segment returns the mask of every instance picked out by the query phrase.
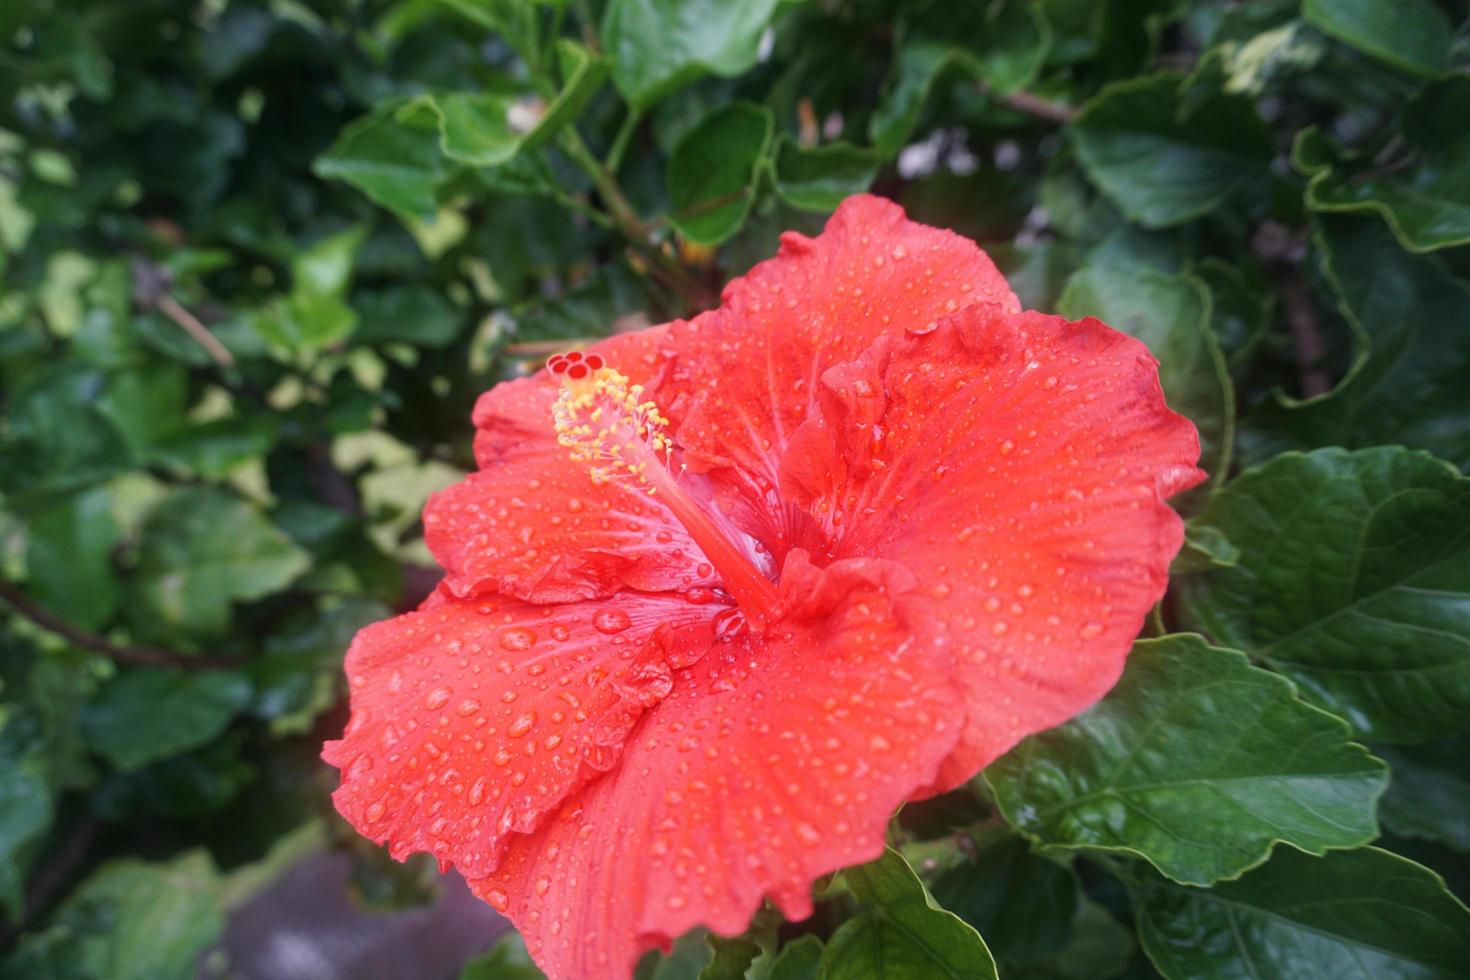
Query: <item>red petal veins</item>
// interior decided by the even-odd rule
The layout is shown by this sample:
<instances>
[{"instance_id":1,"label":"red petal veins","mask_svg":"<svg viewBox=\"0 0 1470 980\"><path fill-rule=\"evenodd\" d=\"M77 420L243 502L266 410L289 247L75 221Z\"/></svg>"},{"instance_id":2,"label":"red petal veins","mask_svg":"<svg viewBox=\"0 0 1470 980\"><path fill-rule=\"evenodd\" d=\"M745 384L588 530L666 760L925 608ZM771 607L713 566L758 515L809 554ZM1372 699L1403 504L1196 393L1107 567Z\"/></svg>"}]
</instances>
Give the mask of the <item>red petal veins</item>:
<instances>
[{"instance_id":1,"label":"red petal veins","mask_svg":"<svg viewBox=\"0 0 1470 980\"><path fill-rule=\"evenodd\" d=\"M659 501L633 484L618 482L594 485L585 466L572 461L559 445L542 457L523 456L506 460L432 496L424 512L425 541L436 559L446 570L446 586L463 597L494 590L534 602L567 602L607 596L624 587L652 592L679 591L718 584L701 551L684 528Z\"/></svg>"},{"instance_id":2,"label":"red petal veins","mask_svg":"<svg viewBox=\"0 0 1470 980\"><path fill-rule=\"evenodd\" d=\"M739 934L764 895L773 899L792 920L811 914L810 884L821 875L881 854L886 822L899 803L932 779L958 734L963 717L944 653L912 643L896 590L908 576L890 563L861 560L818 572L796 551L783 574L783 589L815 602L812 619L759 636L745 634L712 648L702 661L676 676L674 692L648 715L627 744L620 767L572 799L534 835L514 838L497 873L471 882L475 892L511 917L551 980L628 977L639 954L702 923L723 934Z\"/></svg>"},{"instance_id":3,"label":"red petal veins","mask_svg":"<svg viewBox=\"0 0 1470 980\"><path fill-rule=\"evenodd\" d=\"M783 490L819 516L833 556L872 555L900 562L912 571L932 606L920 634L953 650L970 711L964 738L940 780L945 787L961 782L1029 733L1055 725L1084 709L1111 688L1147 612L1165 591L1168 566L1182 542L1182 523L1164 499L1201 481L1196 429L1165 406L1154 360L1143 344L1091 319L1077 323L1033 313L1009 314L995 307L970 307L925 335L883 344L858 361L830 369L823 377L823 405L795 436L783 476Z\"/></svg>"},{"instance_id":4,"label":"red petal veins","mask_svg":"<svg viewBox=\"0 0 1470 980\"><path fill-rule=\"evenodd\" d=\"M779 254L726 285L722 306L689 322L670 324L669 346L679 351L675 377L692 395L677 437L695 469L734 466L749 476L758 501L764 484L774 483L790 435L814 407L819 376L830 365L853 359L881 336L924 329L940 317L976 302L993 302L1018 311L1020 304L992 262L974 243L951 232L910 222L897 205L871 195L847 198L815 240L792 232L783 236Z\"/></svg>"},{"instance_id":5,"label":"red petal veins","mask_svg":"<svg viewBox=\"0 0 1470 980\"><path fill-rule=\"evenodd\" d=\"M333 796L337 808L366 838L388 843L395 858L426 850L470 875L490 872L509 834L530 832L569 795L615 764L627 735L639 717L671 691L673 666L697 661L711 642L710 620L722 607L627 594L596 602L541 607L501 598L472 603L445 600L443 590L423 609L365 628L355 639L345 661L352 699L352 719L340 741L326 743L322 757L342 771L342 784Z\"/></svg>"}]
</instances>

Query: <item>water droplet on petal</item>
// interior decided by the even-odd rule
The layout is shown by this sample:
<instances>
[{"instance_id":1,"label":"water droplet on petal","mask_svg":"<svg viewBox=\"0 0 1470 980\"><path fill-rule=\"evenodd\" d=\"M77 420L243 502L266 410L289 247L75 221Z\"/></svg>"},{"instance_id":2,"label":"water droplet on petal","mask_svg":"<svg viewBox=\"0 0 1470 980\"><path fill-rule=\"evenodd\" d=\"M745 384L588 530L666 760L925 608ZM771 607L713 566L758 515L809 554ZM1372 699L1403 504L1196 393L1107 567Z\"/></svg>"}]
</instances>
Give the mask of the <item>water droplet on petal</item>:
<instances>
[{"instance_id":1,"label":"water droplet on petal","mask_svg":"<svg viewBox=\"0 0 1470 980\"><path fill-rule=\"evenodd\" d=\"M535 725L536 718L534 713L528 712L517 717L507 729L506 733L509 738L519 738L525 736Z\"/></svg>"},{"instance_id":2,"label":"water droplet on petal","mask_svg":"<svg viewBox=\"0 0 1470 980\"><path fill-rule=\"evenodd\" d=\"M536 643L536 635L530 630L518 627L508 629L501 634L499 641L501 647L509 651L521 652L529 649Z\"/></svg>"},{"instance_id":3,"label":"water droplet on petal","mask_svg":"<svg viewBox=\"0 0 1470 980\"><path fill-rule=\"evenodd\" d=\"M441 687L431 690L427 695L424 702L426 708L431 711L436 710L444 706L451 699L451 692L446 688Z\"/></svg>"},{"instance_id":4,"label":"water droplet on petal","mask_svg":"<svg viewBox=\"0 0 1470 980\"><path fill-rule=\"evenodd\" d=\"M620 609L603 609L594 614L593 619L594 628L605 634L617 634L627 629L631 624L628 615Z\"/></svg>"}]
</instances>

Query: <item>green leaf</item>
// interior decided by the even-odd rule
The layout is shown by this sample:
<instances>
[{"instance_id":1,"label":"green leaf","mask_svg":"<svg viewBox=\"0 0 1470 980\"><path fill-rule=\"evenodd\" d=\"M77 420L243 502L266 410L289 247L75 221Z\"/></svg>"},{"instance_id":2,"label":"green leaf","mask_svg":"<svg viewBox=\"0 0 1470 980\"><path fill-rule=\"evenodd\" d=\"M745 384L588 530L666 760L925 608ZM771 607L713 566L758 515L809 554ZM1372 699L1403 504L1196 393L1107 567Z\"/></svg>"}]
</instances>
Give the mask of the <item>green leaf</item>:
<instances>
[{"instance_id":1,"label":"green leaf","mask_svg":"<svg viewBox=\"0 0 1470 980\"><path fill-rule=\"evenodd\" d=\"M1169 406L1188 417L1199 430L1201 438L1201 466L1219 481L1228 473L1231 454L1234 405L1233 389L1222 351L1210 327L1211 310L1210 295L1203 283L1191 275L1164 273L1144 263L1126 239L1114 238L1095 249L1069 280L1057 302L1058 311L1072 320L1094 315L1116 329L1142 340L1159 361L1160 379Z\"/></svg>"},{"instance_id":2,"label":"green leaf","mask_svg":"<svg viewBox=\"0 0 1470 980\"><path fill-rule=\"evenodd\" d=\"M204 745L198 750L166 758L137 770L111 773L92 798L94 813L107 820L144 819L189 819L219 811L233 800L256 777L256 769L242 760L241 751L245 733L235 732Z\"/></svg>"},{"instance_id":3,"label":"green leaf","mask_svg":"<svg viewBox=\"0 0 1470 980\"><path fill-rule=\"evenodd\" d=\"M11 921L19 920L24 904L22 870L17 861L17 852L49 829L52 817L51 798L44 780L9 759L0 758L0 908Z\"/></svg>"},{"instance_id":4,"label":"green leaf","mask_svg":"<svg viewBox=\"0 0 1470 980\"><path fill-rule=\"evenodd\" d=\"M1068 132L1079 161L1093 183L1131 219L1150 229L1179 224L1215 211L1236 195L1263 193L1272 154L1271 135L1248 98L1218 94L1206 100L1186 117L1182 113L1179 75L1162 73L1111 84L1086 104Z\"/></svg>"},{"instance_id":5,"label":"green leaf","mask_svg":"<svg viewBox=\"0 0 1470 980\"><path fill-rule=\"evenodd\" d=\"M1211 300L1211 331L1216 337L1229 365L1234 368L1245 364L1269 330L1275 305L1275 291L1265 277L1256 270L1210 257L1199 263L1190 271L1209 288Z\"/></svg>"},{"instance_id":6,"label":"green leaf","mask_svg":"<svg viewBox=\"0 0 1470 980\"><path fill-rule=\"evenodd\" d=\"M1373 847L1315 857L1281 848L1267 864L1235 881L1223 882L1208 890L1182 886L1151 874L1140 865L1127 877L1140 937L1150 959L1169 980L1279 980L1451 980L1462 977L1470 957L1470 912L1446 890L1438 875L1413 862Z\"/></svg>"},{"instance_id":7,"label":"green leaf","mask_svg":"<svg viewBox=\"0 0 1470 980\"><path fill-rule=\"evenodd\" d=\"M1350 720L1366 738L1407 743L1453 732L1470 722L1470 627L1462 613L1470 595L1470 481L1433 457L1396 446L1349 452L1338 449L1285 455L1241 475L1210 500L1199 520L1218 527L1241 552L1236 566L1179 581L1180 612L1185 621L1294 679L1308 699Z\"/></svg>"},{"instance_id":8,"label":"green leaf","mask_svg":"<svg viewBox=\"0 0 1470 980\"><path fill-rule=\"evenodd\" d=\"M822 941L813 935L805 935L785 945L771 963L768 973L763 976L756 974L759 980L817 980L823 951Z\"/></svg>"},{"instance_id":9,"label":"green leaf","mask_svg":"<svg viewBox=\"0 0 1470 980\"><path fill-rule=\"evenodd\" d=\"M182 430L156 447L154 455L160 461L204 477L222 479L242 464L266 456L277 443L281 427L275 415L261 413L246 415L231 415Z\"/></svg>"},{"instance_id":10,"label":"green leaf","mask_svg":"<svg viewBox=\"0 0 1470 980\"><path fill-rule=\"evenodd\" d=\"M1170 575L1186 574L1218 568L1232 567L1238 563L1240 552L1219 529L1190 519L1185 525L1186 534L1183 546L1171 565Z\"/></svg>"},{"instance_id":11,"label":"green leaf","mask_svg":"<svg viewBox=\"0 0 1470 980\"><path fill-rule=\"evenodd\" d=\"M1315 128L1302 131L1297 137L1298 151L1293 154L1293 163L1311 176L1305 198L1309 207L1322 212L1377 212L1388 224L1404 248L1420 253L1470 243L1470 136L1460 127L1454 138L1445 136L1445 120L1470 119L1470 77L1458 74L1418 92L1405 108L1405 135L1418 150L1404 150L1407 167L1369 162L1357 166L1334 163L1324 137Z\"/></svg>"},{"instance_id":12,"label":"green leaf","mask_svg":"<svg viewBox=\"0 0 1470 980\"><path fill-rule=\"evenodd\" d=\"M866 191L878 173L882 161L875 152L854 147L844 143L835 143L813 148L803 148L788 138L783 138L778 145L775 162L775 187L777 195L793 206L815 211L832 211L848 196Z\"/></svg>"},{"instance_id":13,"label":"green leaf","mask_svg":"<svg viewBox=\"0 0 1470 980\"><path fill-rule=\"evenodd\" d=\"M443 152L452 160L476 167L494 167L509 161L518 153L534 125L536 98L489 92L453 92L424 97L424 103L438 115Z\"/></svg>"},{"instance_id":14,"label":"green leaf","mask_svg":"<svg viewBox=\"0 0 1470 980\"><path fill-rule=\"evenodd\" d=\"M132 458L137 464L149 461L156 445L178 431L182 423L188 400L188 374L181 364L151 362L112 373L97 406L99 413L108 419L121 434Z\"/></svg>"},{"instance_id":15,"label":"green leaf","mask_svg":"<svg viewBox=\"0 0 1470 980\"><path fill-rule=\"evenodd\" d=\"M26 564L30 586L37 599L65 620L88 630L106 625L116 611L120 596L112 561L112 552L120 542L120 533L111 511L111 495L105 487L96 487L63 497L34 515L30 521Z\"/></svg>"},{"instance_id":16,"label":"green leaf","mask_svg":"<svg viewBox=\"0 0 1470 980\"><path fill-rule=\"evenodd\" d=\"M1071 938L1072 921L1079 906L1080 888L1072 871L1033 852L1021 837L1008 836L980 850L971 860L947 871L934 880L931 889L935 900L989 938L988 943L1006 977L1011 966L1040 960L1064 947Z\"/></svg>"},{"instance_id":17,"label":"green leaf","mask_svg":"<svg viewBox=\"0 0 1470 980\"><path fill-rule=\"evenodd\" d=\"M156 506L142 531L136 580L142 607L139 611L161 630L178 630L197 635L219 635L228 628L232 602L258 599L283 588L310 565L308 556L250 503L218 489L192 488L176 490Z\"/></svg>"},{"instance_id":18,"label":"green leaf","mask_svg":"<svg viewBox=\"0 0 1470 980\"><path fill-rule=\"evenodd\" d=\"M672 211L669 219L688 240L700 244L718 244L738 232L754 203L758 181L771 139L774 123L769 110L750 103L738 102L716 109L681 139L670 157L667 173L667 187Z\"/></svg>"},{"instance_id":19,"label":"green leaf","mask_svg":"<svg viewBox=\"0 0 1470 980\"><path fill-rule=\"evenodd\" d=\"M113 860L92 874L64 902L46 931L28 934L0 972L4 977L65 980L76 978L116 980L189 980L196 976L198 955L220 939L224 926L220 877L208 853L198 848L184 853L169 862L154 863L131 859Z\"/></svg>"},{"instance_id":20,"label":"green leaf","mask_svg":"<svg viewBox=\"0 0 1470 980\"><path fill-rule=\"evenodd\" d=\"M713 953L709 963L699 972L697 980L745 980L746 972L761 951L755 942L744 936L731 938L710 934L705 938Z\"/></svg>"},{"instance_id":21,"label":"green leaf","mask_svg":"<svg viewBox=\"0 0 1470 980\"><path fill-rule=\"evenodd\" d=\"M1470 307L1470 289L1434 257L1416 257L1405 252L1379 221L1322 216L1316 241L1323 255L1323 270L1338 297L1340 310L1356 330L1359 349L1347 377L1327 395L1301 402L1279 393L1251 414L1244 442L1247 458L1258 462L1287 449L1307 449L1323 445L1341 445L1350 448L1395 443L1429 451L1463 468L1470 467L1470 413L1464 412L1464 379L1470 375L1470 331L1462 330L1464 311Z\"/></svg>"},{"instance_id":22,"label":"green leaf","mask_svg":"<svg viewBox=\"0 0 1470 980\"><path fill-rule=\"evenodd\" d=\"M938 79L951 67L959 68L997 94L1008 94L1032 84L1041 68L1051 44L1051 29L1040 5L1019 0L1004 0L998 3L940 5L917 25L912 36L904 40L886 83L884 95L869 122L869 137L884 157L894 155L912 135L919 122L923 108Z\"/></svg>"},{"instance_id":23,"label":"green leaf","mask_svg":"<svg viewBox=\"0 0 1470 980\"><path fill-rule=\"evenodd\" d=\"M994 960L979 934L960 918L938 906L904 859L891 849L873 863L843 870L843 879L865 909L837 929L824 949L817 976L822 980L930 980L934 978L972 978L976 980L993 980L997 976Z\"/></svg>"},{"instance_id":24,"label":"green leaf","mask_svg":"<svg viewBox=\"0 0 1470 980\"><path fill-rule=\"evenodd\" d=\"M1301 13L1304 20L1324 33L1392 66L1419 76L1436 77L1448 69L1450 62L1451 30L1448 19L1432 0L1395 0L1392 4L1377 0L1304 0Z\"/></svg>"},{"instance_id":25,"label":"green leaf","mask_svg":"<svg viewBox=\"0 0 1470 980\"><path fill-rule=\"evenodd\" d=\"M268 338L296 352L315 352L336 343L351 334L357 323L357 315L345 300L357 253L366 236L366 228L357 226L322 239L300 253L292 262L292 289L287 301L285 316L265 319Z\"/></svg>"},{"instance_id":26,"label":"green leaf","mask_svg":"<svg viewBox=\"0 0 1470 980\"><path fill-rule=\"evenodd\" d=\"M418 103L387 105L347 126L330 149L314 162L314 171L320 178L345 180L380 205L404 217L431 218L437 209L436 191L453 169L441 147L438 129L422 116Z\"/></svg>"},{"instance_id":27,"label":"green leaf","mask_svg":"<svg viewBox=\"0 0 1470 980\"><path fill-rule=\"evenodd\" d=\"M90 747L122 770L135 770L147 764L206 743L223 731L249 698L252 687L243 675L232 671L185 671L167 668L135 668L122 671L102 688L96 700L84 709L81 720L83 734Z\"/></svg>"},{"instance_id":28,"label":"green leaf","mask_svg":"<svg viewBox=\"0 0 1470 980\"><path fill-rule=\"evenodd\" d=\"M1450 738L1421 745L1375 749L1391 767L1392 779L1388 791L1380 803L1379 814L1385 828L1400 836L1434 840L1463 853L1470 854L1470 820L1466 820L1466 804L1470 799L1470 732L1463 732Z\"/></svg>"},{"instance_id":29,"label":"green leaf","mask_svg":"<svg viewBox=\"0 0 1470 980\"><path fill-rule=\"evenodd\" d=\"M634 108L645 109L668 94L708 73L729 78L744 73L756 63L760 39L777 7L778 0L749 0L735 4L722 0L611 0L606 9L600 33L605 48L613 60L612 74L615 85Z\"/></svg>"},{"instance_id":30,"label":"green leaf","mask_svg":"<svg viewBox=\"0 0 1470 980\"><path fill-rule=\"evenodd\" d=\"M459 973L458 980L545 980L545 974L536 966L526 949L525 944L520 935L512 931L506 933L490 950L470 960Z\"/></svg>"},{"instance_id":31,"label":"green leaf","mask_svg":"<svg viewBox=\"0 0 1470 980\"><path fill-rule=\"evenodd\" d=\"M445 347L457 337L465 319L463 313L434 289L417 283L354 293L353 304L359 315L358 325L353 337L354 342L362 344L401 342L427 348Z\"/></svg>"},{"instance_id":32,"label":"green leaf","mask_svg":"<svg viewBox=\"0 0 1470 980\"><path fill-rule=\"evenodd\" d=\"M1351 732L1339 719L1297 700L1288 681L1252 666L1236 651L1209 647L1199 636L1175 635L1136 643L1121 681L1102 702L1067 723L1029 738L985 771L1007 821L1043 846L1055 849L1082 848L1139 855L1175 880L1202 885L1234 876L1264 861L1278 841L1315 853L1361 844L1376 837L1375 804L1386 783L1386 768L1349 740Z\"/></svg>"}]
</instances>

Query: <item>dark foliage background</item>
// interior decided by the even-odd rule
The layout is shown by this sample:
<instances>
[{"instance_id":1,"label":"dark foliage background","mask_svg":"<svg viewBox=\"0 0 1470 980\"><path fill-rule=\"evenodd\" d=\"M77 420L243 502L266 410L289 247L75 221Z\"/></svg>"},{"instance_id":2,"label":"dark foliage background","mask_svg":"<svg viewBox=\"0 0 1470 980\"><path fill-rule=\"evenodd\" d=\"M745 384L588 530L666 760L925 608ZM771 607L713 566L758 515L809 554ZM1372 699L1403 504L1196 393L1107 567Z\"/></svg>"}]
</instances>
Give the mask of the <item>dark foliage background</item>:
<instances>
[{"instance_id":1,"label":"dark foliage background","mask_svg":"<svg viewBox=\"0 0 1470 980\"><path fill-rule=\"evenodd\" d=\"M1117 692L1077 721L1028 741L968 788L902 814L888 859L840 877L803 927L758 918L747 938L710 947L696 935L644 969L655 977L872 977L905 963L934 975L1043 978L1469 976L1470 819L1470 186L1470 33L1465 0L970 0L748 0L5 0L0 7L0 968L7 979L230 976L224 922L297 862L331 849L351 856L341 888L369 909L412 907L440 888L432 868L394 865L335 818L318 746L344 723L341 655L357 627L415 604L434 584L417 518L425 497L471 466L469 410L477 393L574 341L699 310L791 228L814 231L841 196L869 187L986 245L1030 308L1102 317L1155 349L1170 402L1199 424L1213 483L1180 502L1191 532L1172 590ZM512 941L466 967L465 977L534 976Z\"/></svg>"}]
</instances>

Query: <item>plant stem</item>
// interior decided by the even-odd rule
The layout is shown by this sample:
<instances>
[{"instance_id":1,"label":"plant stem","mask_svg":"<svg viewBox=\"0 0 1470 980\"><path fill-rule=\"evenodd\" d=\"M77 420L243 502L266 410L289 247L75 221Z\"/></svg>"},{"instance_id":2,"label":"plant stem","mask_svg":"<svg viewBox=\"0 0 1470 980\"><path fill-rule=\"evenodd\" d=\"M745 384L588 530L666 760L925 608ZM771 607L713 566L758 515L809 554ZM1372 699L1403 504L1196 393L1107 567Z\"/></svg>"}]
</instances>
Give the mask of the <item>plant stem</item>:
<instances>
[{"instance_id":1,"label":"plant stem","mask_svg":"<svg viewBox=\"0 0 1470 980\"><path fill-rule=\"evenodd\" d=\"M606 160L605 167L609 173L615 175L619 169L627 148L642 119L642 111L636 108L630 108L628 114L616 135Z\"/></svg>"},{"instance_id":2,"label":"plant stem","mask_svg":"<svg viewBox=\"0 0 1470 980\"><path fill-rule=\"evenodd\" d=\"M650 225L640 218L626 198L613 175L590 151L574 129L569 127L562 131L559 144L568 157L588 174L601 197L615 227L641 255L652 272L690 306L697 309L711 305L713 297L707 287L691 274L688 270L649 239Z\"/></svg>"},{"instance_id":3,"label":"plant stem","mask_svg":"<svg viewBox=\"0 0 1470 980\"><path fill-rule=\"evenodd\" d=\"M1045 121L1060 124L1066 124L1075 120L1080 111L1076 107L1046 99L1026 91L1018 91L1005 94L998 93L982 82L979 86L981 93L1017 111Z\"/></svg>"},{"instance_id":4,"label":"plant stem","mask_svg":"<svg viewBox=\"0 0 1470 980\"><path fill-rule=\"evenodd\" d=\"M238 661L232 659L194 656L156 648L128 646L116 644L102 636L68 623L36 603L17 586L5 580L0 580L0 597L21 615L43 629L64 638L74 646L104 655L117 662L139 666L172 667L187 670L217 669L238 666Z\"/></svg>"}]
</instances>

